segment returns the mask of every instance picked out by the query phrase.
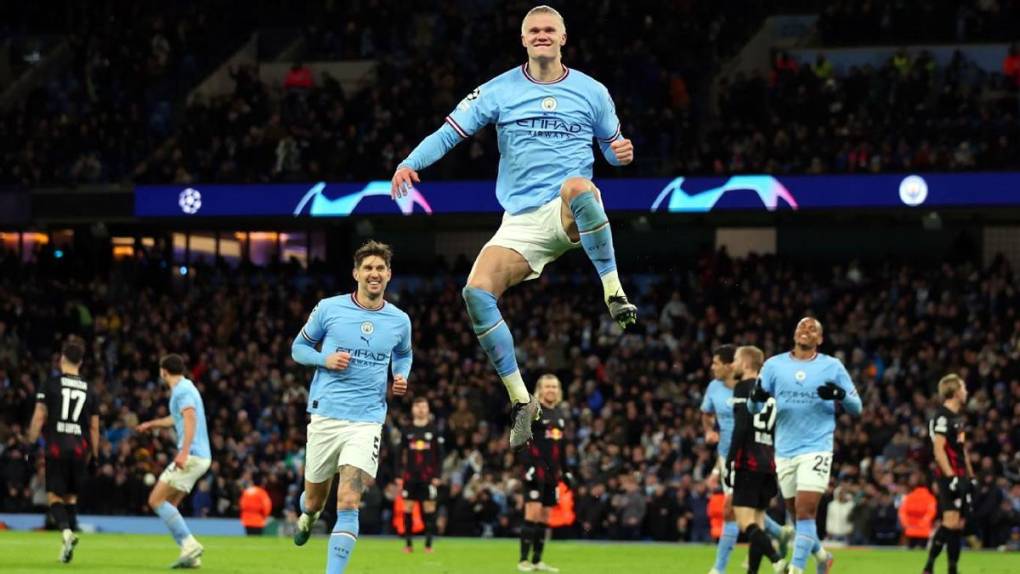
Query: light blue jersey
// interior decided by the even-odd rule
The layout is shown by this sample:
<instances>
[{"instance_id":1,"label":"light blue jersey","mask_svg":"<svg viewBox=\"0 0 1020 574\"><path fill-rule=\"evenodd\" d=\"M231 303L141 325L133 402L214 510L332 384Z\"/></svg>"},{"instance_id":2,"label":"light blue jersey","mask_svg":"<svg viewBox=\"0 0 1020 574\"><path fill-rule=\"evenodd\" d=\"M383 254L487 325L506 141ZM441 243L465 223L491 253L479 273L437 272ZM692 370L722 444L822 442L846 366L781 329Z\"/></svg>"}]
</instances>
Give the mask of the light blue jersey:
<instances>
[{"instance_id":1,"label":"light blue jersey","mask_svg":"<svg viewBox=\"0 0 1020 574\"><path fill-rule=\"evenodd\" d=\"M832 452L836 408L835 401L825 400L818 396L817 389L828 382L833 382L846 391L846 396L842 401L844 408L852 414L860 414L862 407L862 402L848 372L839 360L831 356L819 353L812 360L798 360L789 352L769 358L764 364L760 374L761 387L776 399L775 457L788 458L807 453Z\"/></svg>"},{"instance_id":2,"label":"light blue jersey","mask_svg":"<svg viewBox=\"0 0 1020 574\"><path fill-rule=\"evenodd\" d=\"M469 137L487 124L495 124L500 154L496 191L497 199L505 211L515 214L531 211L558 197L560 188L566 179L576 176L591 179L593 166L592 140L597 139L608 163L620 165L608 144L621 137L621 126L612 100L605 86L583 73L563 67L562 77L550 82L540 82L531 77L525 64L495 77L466 96L446 118L443 126L420 143L401 164L420 171L438 160L460 141Z\"/></svg>"},{"instance_id":3,"label":"light blue jersey","mask_svg":"<svg viewBox=\"0 0 1020 574\"><path fill-rule=\"evenodd\" d=\"M195 412L196 425L193 439L187 454L201 458L211 458L211 452L208 435L207 424L203 401L198 390L192 381L186 378L181 378L171 391L170 406L170 411L177 437L177 447L179 451L183 447L184 437L184 420L183 411L188 408L193 408Z\"/></svg>"},{"instance_id":4,"label":"light blue jersey","mask_svg":"<svg viewBox=\"0 0 1020 574\"><path fill-rule=\"evenodd\" d=\"M412 361L411 338L411 323L408 315L391 303L385 302L380 309L375 310L362 307L357 301L355 294L345 294L321 300L311 313L306 324L291 346L293 358L301 364L317 367L311 386L307 412L334 419L361 422L383 423L387 411L386 390L391 362L393 373L408 377ZM346 350L351 356L349 367L339 371L326 369L324 365L328 355ZM315 348L321 343L321 352Z\"/></svg>"},{"instance_id":5,"label":"light blue jersey","mask_svg":"<svg viewBox=\"0 0 1020 574\"><path fill-rule=\"evenodd\" d=\"M719 430L719 442L717 446L718 455L724 458L728 455L734 424L734 417L732 403L733 389L729 387L721 380L715 379L710 382L700 407L702 412L715 414Z\"/></svg>"}]
</instances>

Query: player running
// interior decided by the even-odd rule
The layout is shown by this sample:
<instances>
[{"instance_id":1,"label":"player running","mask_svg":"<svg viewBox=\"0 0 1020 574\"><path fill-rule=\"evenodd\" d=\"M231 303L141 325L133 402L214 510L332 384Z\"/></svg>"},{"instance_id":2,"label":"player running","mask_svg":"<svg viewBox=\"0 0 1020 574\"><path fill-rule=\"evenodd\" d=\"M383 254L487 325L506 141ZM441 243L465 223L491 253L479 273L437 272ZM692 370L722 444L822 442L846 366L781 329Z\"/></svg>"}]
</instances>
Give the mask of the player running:
<instances>
[{"instance_id":1,"label":"player running","mask_svg":"<svg viewBox=\"0 0 1020 574\"><path fill-rule=\"evenodd\" d=\"M776 573L784 573L787 565L775 548L765 530L765 512L778 492L775 471L773 443L776 414L775 399L770 397L765 403L762 410L753 416L748 409L747 403L752 394L764 360L764 354L758 347L744 346L736 350L734 364L735 377L740 380L733 389L732 412L734 421L732 439L726 461L726 479L732 489L732 500L733 512L740 529L750 544L748 574L757 574L763 555L768 557Z\"/></svg>"},{"instance_id":2,"label":"player running","mask_svg":"<svg viewBox=\"0 0 1020 574\"><path fill-rule=\"evenodd\" d=\"M438 490L441 484L441 467L444 456L444 439L430 418L429 403L425 397L416 397L412 405L412 425L401 434L402 451L397 460L397 487L401 489L404 507L405 553L411 553L413 549L413 513L415 501L421 504L425 529L425 553L432 552L433 537L436 533L436 517Z\"/></svg>"},{"instance_id":3,"label":"player running","mask_svg":"<svg viewBox=\"0 0 1020 574\"><path fill-rule=\"evenodd\" d=\"M938 480L939 504L942 520L931 541L929 553L924 569L925 574L933 574L935 561L944 547L947 547L948 574L956 574L965 522L971 506L971 486L974 474L965 446L964 418L960 413L967 399L966 383L957 374L948 374L938 382L938 393L943 402L929 422L929 434L933 443L933 452L936 465L935 473Z\"/></svg>"},{"instance_id":4,"label":"player running","mask_svg":"<svg viewBox=\"0 0 1020 574\"><path fill-rule=\"evenodd\" d=\"M709 384L701 405L701 418L706 445L717 445L717 460L716 469L719 473L725 497L723 530L718 542L716 560L709 574L718 574L725 571L731 553L737 541L739 531L733 515L732 502L732 490L726 476L727 468L725 463L730 446L734 422L732 402L734 388L736 381L734 374L734 358L736 348L732 345L722 345L713 351L711 370L713 379Z\"/></svg>"},{"instance_id":5,"label":"player running","mask_svg":"<svg viewBox=\"0 0 1020 574\"><path fill-rule=\"evenodd\" d=\"M818 562L818 574L826 574L832 568L833 556L822 548L817 536L816 521L817 509L822 496L828 487L833 456L833 437L835 426L836 402L840 402L848 413L856 415L862 411L862 402L845 367L838 359L818 352L818 348L823 340L823 329L820 321L806 316L798 322L794 336L795 345L792 351L774 356L765 362L749 406L752 413L759 413L770 396L776 400L775 462L779 484L789 514L796 517L796 539L789 574L802 574L809 554L813 554Z\"/></svg>"},{"instance_id":6,"label":"player running","mask_svg":"<svg viewBox=\"0 0 1020 574\"><path fill-rule=\"evenodd\" d=\"M621 135L621 125L606 87L585 74L563 66L561 51L567 40L564 18L549 5L532 8L522 22L521 43L527 49L528 61L488 81L467 95L446 118L443 126L422 141L398 167L392 178L392 194L395 199L404 195L420 180L418 172L433 164L459 143L490 123L495 124L501 155L496 186L497 199L505 211L501 226L479 253L462 293L475 334L508 391L512 405L510 447L517 449L531 439L531 423L539 413L538 401L529 395L516 360L512 335L497 306L497 300L509 287L539 277L545 265L569 250L582 246L602 281L604 298L613 319L624 328L636 322L637 308L627 300L618 275L610 225L597 188L592 181L592 139L597 139L605 159L615 167L630 164L634 157L633 143Z\"/></svg>"},{"instance_id":7,"label":"player running","mask_svg":"<svg viewBox=\"0 0 1020 574\"><path fill-rule=\"evenodd\" d=\"M339 473L337 518L329 540L326 574L339 574L345 571L359 534L359 509L363 491L374 479L377 471L382 426L387 411L386 392L388 371L392 370L394 395L405 394L412 362L411 323L406 313L384 299L385 290L391 278L392 249L384 244L369 240L354 253L353 277L357 283L356 292L322 299L311 312L305 325L292 344L292 359L303 365L316 367L311 386L307 411L311 415L306 438L305 489L300 498L301 514L293 541L300 546L306 543L328 497L334 474Z\"/></svg>"},{"instance_id":8,"label":"player running","mask_svg":"<svg viewBox=\"0 0 1020 574\"><path fill-rule=\"evenodd\" d=\"M142 423L135 428L139 432L145 432L153 428L165 428L174 427L177 438L177 454L160 476L149 496L148 502L153 511L163 520L180 549L180 555L171 568L195 568L200 566L204 548L193 536L178 509L179 505L211 465L211 456L204 405L200 394L193 382L184 376L185 369L184 360L180 355L170 354L160 360L160 377L171 389L169 416Z\"/></svg>"},{"instance_id":9,"label":"player running","mask_svg":"<svg viewBox=\"0 0 1020 574\"><path fill-rule=\"evenodd\" d=\"M63 345L60 358L60 375L50 378L37 394L37 401L27 438L29 442L34 444L42 432L45 440L45 483L51 516L62 532L63 543L59 560L65 563L71 562L78 539L74 532L77 528L77 499L88 467L94 468L98 460L99 442L99 418L95 411L95 397L88 384L80 375L85 349L82 343L72 339ZM85 463L91 450L91 458Z\"/></svg>"},{"instance_id":10,"label":"player running","mask_svg":"<svg viewBox=\"0 0 1020 574\"><path fill-rule=\"evenodd\" d=\"M566 422L557 408L562 401L562 387L559 379L554 374L543 374L536 383L536 395L541 405L540 416L533 424L534 439L522 453L525 472L524 477L524 522L521 529L520 558L517 570L524 572L559 572L559 569L544 563L542 557L551 509L558 504L558 483L562 478L568 483L572 482L572 474L566 470L564 435ZM531 560L527 560L530 552Z\"/></svg>"}]
</instances>

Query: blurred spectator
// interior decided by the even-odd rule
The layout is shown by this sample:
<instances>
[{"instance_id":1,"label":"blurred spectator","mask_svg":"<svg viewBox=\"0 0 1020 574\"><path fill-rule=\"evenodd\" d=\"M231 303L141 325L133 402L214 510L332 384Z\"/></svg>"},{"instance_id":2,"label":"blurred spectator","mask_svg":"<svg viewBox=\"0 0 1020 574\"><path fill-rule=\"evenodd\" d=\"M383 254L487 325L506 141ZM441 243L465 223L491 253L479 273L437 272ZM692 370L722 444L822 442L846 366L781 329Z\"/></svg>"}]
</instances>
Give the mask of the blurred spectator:
<instances>
[{"instance_id":1,"label":"blurred spectator","mask_svg":"<svg viewBox=\"0 0 1020 574\"><path fill-rule=\"evenodd\" d=\"M1006 56L1003 62L1003 73L1011 82L1012 89L1015 90L1020 87L1020 52L1015 42L1010 45Z\"/></svg>"},{"instance_id":2,"label":"blurred spectator","mask_svg":"<svg viewBox=\"0 0 1020 574\"><path fill-rule=\"evenodd\" d=\"M291 67L285 77L283 87L289 90L293 89L310 90L314 85L314 81L311 69L301 62L296 62Z\"/></svg>"},{"instance_id":3,"label":"blurred spectator","mask_svg":"<svg viewBox=\"0 0 1020 574\"><path fill-rule=\"evenodd\" d=\"M262 487L260 475L255 475L250 480L250 485L242 491L239 503L240 519L247 535L261 535L268 519L271 515L273 506L267 491Z\"/></svg>"},{"instance_id":4,"label":"blurred spectator","mask_svg":"<svg viewBox=\"0 0 1020 574\"><path fill-rule=\"evenodd\" d=\"M917 474L911 478L914 487L900 502L899 514L900 522L909 547L924 547L927 543L932 531L933 524L937 513L937 502L935 497Z\"/></svg>"},{"instance_id":5,"label":"blurred spectator","mask_svg":"<svg viewBox=\"0 0 1020 574\"><path fill-rule=\"evenodd\" d=\"M849 490L843 487L837 487L833 498L827 506L826 519L826 528L827 538L842 542L848 542L853 529L851 518L855 503Z\"/></svg>"}]
</instances>

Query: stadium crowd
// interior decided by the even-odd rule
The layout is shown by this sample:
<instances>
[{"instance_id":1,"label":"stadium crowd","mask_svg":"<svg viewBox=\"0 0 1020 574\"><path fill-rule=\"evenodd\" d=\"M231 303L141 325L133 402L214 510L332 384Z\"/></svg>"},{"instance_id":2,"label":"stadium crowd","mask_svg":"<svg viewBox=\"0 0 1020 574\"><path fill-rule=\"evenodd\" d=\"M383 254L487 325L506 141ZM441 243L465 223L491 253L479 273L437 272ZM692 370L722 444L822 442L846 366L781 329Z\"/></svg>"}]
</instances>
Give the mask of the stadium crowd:
<instances>
[{"instance_id":1,"label":"stadium crowd","mask_svg":"<svg viewBox=\"0 0 1020 574\"><path fill-rule=\"evenodd\" d=\"M815 2L819 15L817 26L820 38L826 45L885 45L965 43L1016 40L1016 30L1020 27L1020 3L1015 0L964 0L956 2L934 2L927 0L884 0L861 2L850 0Z\"/></svg>"},{"instance_id":2,"label":"stadium crowd","mask_svg":"<svg viewBox=\"0 0 1020 574\"><path fill-rule=\"evenodd\" d=\"M520 363L530 381L548 370L564 381L568 464L577 478L574 494L575 523L555 534L569 537L706 541L710 536L710 503L719 483L712 474L714 448L705 445L698 417L713 347L725 342L760 345L769 355L786 350L798 317L815 313L826 327L823 349L843 359L865 401L862 419L841 418L837 427L833 488L823 504L819 531L857 543L898 544L903 534L897 512L916 485L930 485L931 450L926 427L935 383L946 371L958 371L969 383L968 442L978 477L971 531L981 545L996 547L1020 542L1020 429L1010 422L1020 419L1020 298L1011 268L1000 260L983 269L970 264L906 265L890 264L804 265L769 257L732 259L721 251L658 274L633 277L642 320L633 332L622 335L606 314L586 262L567 259L539 280L510 291L501 304L516 336ZM70 252L62 260L28 264L0 258L0 511L39 511L44 501L40 455L26 459L22 436L34 405L34 389L54 368L54 354L64 336L76 332L89 342L85 373L101 397L102 439L99 474L91 479L80 504L84 513L146 514L147 481L169 462L174 444L170 434L136 434L137 422L166 414L168 390L155 379L160 354L183 352L205 400L214 463L185 505L187 515L238 516L237 497L252 481L264 484L278 519L291 520L301 486L308 372L290 360L290 344L317 299L350 286L321 265L226 268L199 264L185 278L172 274L157 255L142 256L99 275L76 265ZM361 514L363 532L391 532L398 428L408 423L412 396L427 396L446 443L439 528L444 534L511 536L522 520L521 473L506 443L506 394L478 346L460 301L463 269L403 277L398 253L391 297L413 320L415 360L409 397L391 400L377 483L366 496Z\"/></svg>"},{"instance_id":3,"label":"stadium crowd","mask_svg":"<svg viewBox=\"0 0 1020 574\"><path fill-rule=\"evenodd\" d=\"M688 172L820 173L863 172L1000 170L1020 168L1020 101L1016 84L1003 74L984 72L957 51L947 66L937 66L930 52L901 49L880 67L855 66L839 74L823 54L816 61L802 64L783 52L777 53L770 77L740 75L723 81L719 88L720 125L708 131L700 147L689 152L687 164Z\"/></svg>"}]
</instances>

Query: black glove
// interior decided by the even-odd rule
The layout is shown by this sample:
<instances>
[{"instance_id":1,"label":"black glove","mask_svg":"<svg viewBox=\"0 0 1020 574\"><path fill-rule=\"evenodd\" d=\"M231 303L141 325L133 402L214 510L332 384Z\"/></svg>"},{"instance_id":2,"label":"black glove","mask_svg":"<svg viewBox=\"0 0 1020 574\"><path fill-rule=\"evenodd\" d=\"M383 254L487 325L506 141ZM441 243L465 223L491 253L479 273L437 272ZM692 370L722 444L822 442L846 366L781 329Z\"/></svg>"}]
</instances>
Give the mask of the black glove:
<instances>
[{"instance_id":1,"label":"black glove","mask_svg":"<svg viewBox=\"0 0 1020 574\"><path fill-rule=\"evenodd\" d=\"M839 401L845 398L847 392L834 382L830 381L817 388L817 394L824 400L832 400Z\"/></svg>"},{"instance_id":2,"label":"black glove","mask_svg":"<svg viewBox=\"0 0 1020 574\"><path fill-rule=\"evenodd\" d=\"M99 468L98 457L93 456L88 459L87 467L88 473L93 477L98 475Z\"/></svg>"},{"instance_id":3,"label":"black glove","mask_svg":"<svg viewBox=\"0 0 1020 574\"><path fill-rule=\"evenodd\" d=\"M759 403L763 403L767 401L770 397L769 393L765 391L762 387L761 379L758 379L755 384L751 397L752 401Z\"/></svg>"},{"instance_id":4,"label":"black glove","mask_svg":"<svg viewBox=\"0 0 1020 574\"><path fill-rule=\"evenodd\" d=\"M573 488L574 483L575 479L572 473L568 471L568 472L563 473L562 478L563 482L565 483L568 488Z\"/></svg>"}]
</instances>

